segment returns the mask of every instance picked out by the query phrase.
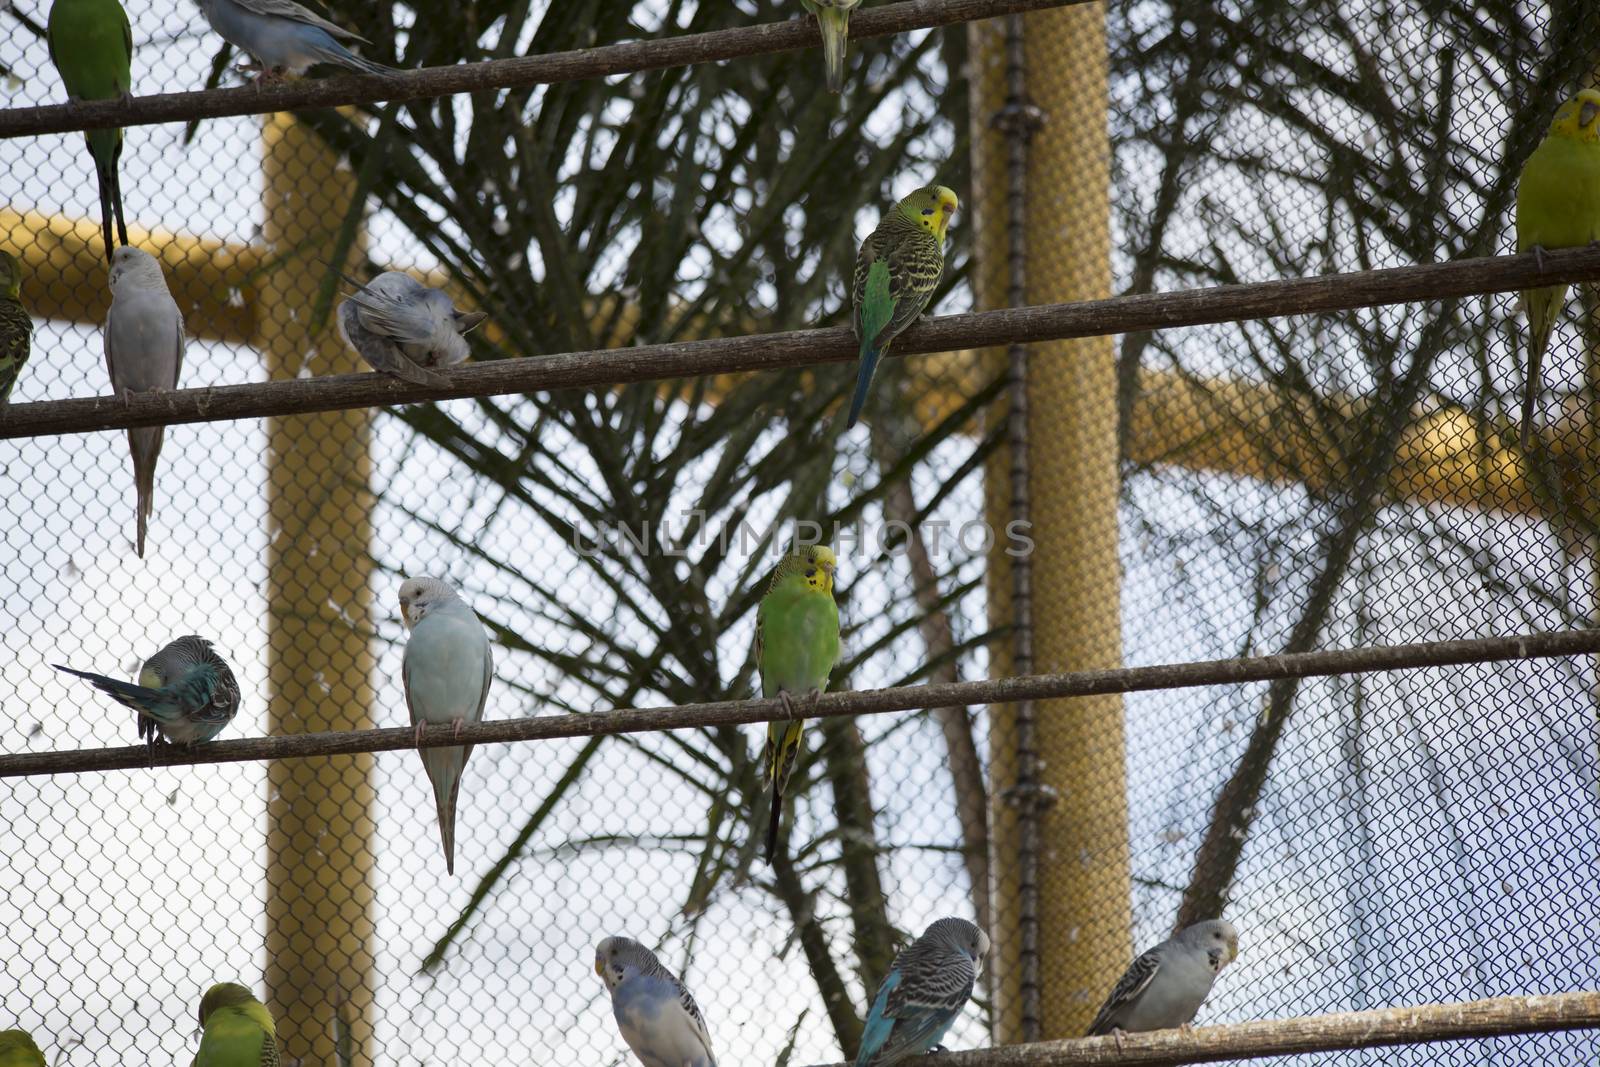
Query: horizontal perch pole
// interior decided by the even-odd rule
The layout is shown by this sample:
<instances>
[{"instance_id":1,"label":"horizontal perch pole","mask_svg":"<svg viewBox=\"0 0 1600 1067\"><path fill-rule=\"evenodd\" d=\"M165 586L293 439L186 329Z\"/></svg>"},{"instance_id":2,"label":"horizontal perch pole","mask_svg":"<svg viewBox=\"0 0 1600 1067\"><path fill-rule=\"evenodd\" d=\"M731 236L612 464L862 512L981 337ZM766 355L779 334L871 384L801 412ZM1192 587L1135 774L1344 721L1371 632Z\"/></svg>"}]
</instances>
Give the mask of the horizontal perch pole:
<instances>
[{"instance_id":1,"label":"horizontal perch pole","mask_svg":"<svg viewBox=\"0 0 1600 1067\"><path fill-rule=\"evenodd\" d=\"M803 16L785 21L608 45L563 52L400 71L390 75L350 75L301 80L288 83L150 95L110 101L86 101L0 111L0 138L61 133L93 128L146 125L200 119L411 100L573 81L821 47L816 20ZM857 11L850 22L850 38L859 40L1080 3L1088 0L911 0Z\"/></svg>"},{"instance_id":2,"label":"horizontal perch pole","mask_svg":"<svg viewBox=\"0 0 1600 1067\"><path fill-rule=\"evenodd\" d=\"M943 1054L915 1060L919 1067L1067 1067L1071 1065L1181 1065L1226 1060L1277 1057L1315 1052L1418 1044L1530 1033L1600 1028L1600 992L1585 991L1542 995L1510 996L1460 1003L1422 1005L1261 1021L1124 1035L1120 1052L1113 1036L1052 1041Z\"/></svg>"},{"instance_id":3,"label":"horizontal perch pole","mask_svg":"<svg viewBox=\"0 0 1600 1067\"><path fill-rule=\"evenodd\" d=\"M814 703L799 704L808 719L1090 695L1236 684L1286 678L1415 669L1464 664L1563 657L1600 652L1600 630L1573 630L1505 637L1432 642L1122 668L824 694ZM142 746L0 755L0 778L150 767L338 755L462 744L501 743L756 723L783 718L782 703L774 698L500 720L467 725L456 731L448 726L426 726L420 745L413 727L290 735L209 742L188 751L169 745L152 751Z\"/></svg>"},{"instance_id":4,"label":"horizontal perch pole","mask_svg":"<svg viewBox=\"0 0 1600 1067\"><path fill-rule=\"evenodd\" d=\"M336 375L130 395L126 402L109 396L15 404L0 419L0 439L159 425L253 418L457 398L608 386L621 383L766 370L853 360L858 347L849 327L828 328L475 362L441 371L452 383L443 389L417 386L377 373ZM1531 253L1323 276L961 314L923 320L897 339L890 355L945 352L1007 344L1093 336L1470 296L1550 284L1600 281L1600 246L1542 253L1542 261Z\"/></svg>"}]
</instances>

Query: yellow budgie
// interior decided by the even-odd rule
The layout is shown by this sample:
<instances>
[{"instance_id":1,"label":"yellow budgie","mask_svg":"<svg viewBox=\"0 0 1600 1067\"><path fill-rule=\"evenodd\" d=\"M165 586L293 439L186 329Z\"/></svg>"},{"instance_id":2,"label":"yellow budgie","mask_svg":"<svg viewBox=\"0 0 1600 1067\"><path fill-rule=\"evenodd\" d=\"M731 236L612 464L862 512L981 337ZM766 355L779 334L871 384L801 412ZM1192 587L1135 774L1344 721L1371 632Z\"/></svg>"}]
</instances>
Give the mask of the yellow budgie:
<instances>
[{"instance_id":1,"label":"yellow budgie","mask_svg":"<svg viewBox=\"0 0 1600 1067\"><path fill-rule=\"evenodd\" d=\"M1546 135L1527 161L1520 175L1516 206L1517 252L1581 247L1600 240L1600 91L1586 88L1560 106ZM1529 323L1526 392L1522 407L1521 442L1526 451L1539 387L1541 368L1555 320L1566 297L1566 284L1522 291L1521 302Z\"/></svg>"}]
</instances>

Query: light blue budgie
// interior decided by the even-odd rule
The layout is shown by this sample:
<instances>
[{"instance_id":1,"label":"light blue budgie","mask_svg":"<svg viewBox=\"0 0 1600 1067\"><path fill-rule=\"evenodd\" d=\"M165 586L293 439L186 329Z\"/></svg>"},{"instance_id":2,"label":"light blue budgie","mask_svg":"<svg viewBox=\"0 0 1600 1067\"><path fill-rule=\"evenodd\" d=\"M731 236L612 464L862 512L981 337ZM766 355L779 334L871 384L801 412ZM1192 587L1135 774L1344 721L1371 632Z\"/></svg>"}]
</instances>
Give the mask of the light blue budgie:
<instances>
[{"instance_id":1,"label":"light blue budgie","mask_svg":"<svg viewBox=\"0 0 1600 1067\"><path fill-rule=\"evenodd\" d=\"M595 968L611 994L614 1014L622 1037L644 1067L717 1067L705 1020L688 989L650 950L628 937L614 936L602 940L596 948Z\"/></svg>"},{"instance_id":2,"label":"light blue budgie","mask_svg":"<svg viewBox=\"0 0 1600 1067\"><path fill-rule=\"evenodd\" d=\"M898 954L875 995L863 1031L854 1067L884 1067L932 1051L967 1003L990 946L988 936L974 924L963 919L945 918L933 922L919 939Z\"/></svg>"},{"instance_id":3,"label":"light blue budgie","mask_svg":"<svg viewBox=\"0 0 1600 1067\"><path fill-rule=\"evenodd\" d=\"M109 274L112 297L104 328L104 352L114 392L124 399L129 392L176 389L185 350L184 324L180 310L170 293L158 260L132 245L115 249ZM143 557L149 519L152 513L155 470L164 437L164 426L129 428L127 434L136 481L136 553Z\"/></svg>"},{"instance_id":4,"label":"light blue budgie","mask_svg":"<svg viewBox=\"0 0 1600 1067\"><path fill-rule=\"evenodd\" d=\"M466 359L470 350L463 336L487 318L487 312L458 310L444 290L427 287L404 273L391 271L380 274L341 303L336 316L341 336L374 369L420 385L439 387L449 385L448 380L428 368L452 366Z\"/></svg>"},{"instance_id":5,"label":"light blue budgie","mask_svg":"<svg viewBox=\"0 0 1600 1067\"><path fill-rule=\"evenodd\" d=\"M1218 919L1196 923L1136 958L1120 979L1091 1024L1086 1036L1114 1034L1121 1049L1121 1033L1185 1027L1192 1021L1209 992L1218 973L1238 956L1238 932L1230 922Z\"/></svg>"},{"instance_id":6,"label":"light blue budgie","mask_svg":"<svg viewBox=\"0 0 1600 1067\"><path fill-rule=\"evenodd\" d=\"M240 69L261 71L260 79L271 82L286 73L299 76L316 64L331 64L364 74L394 74L394 69L356 55L339 43L341 39L370 45L364 38L318 16L294 0L196 0L204 16L215 31L232 45L258 60L260 68L244 67Z\"/></svg>"},{"instance_id":7,"label":"light blue budgie","mask_svg":"<svg viewBox=\"0 0 1600 1067\"><path fill-rule=\"evenodd\" d=\"M403 656L403 681L411 722L417 726L419 741L425 725L452 724L458 733L463 724L480 722L492 680L493 658L487 631L471 608L448 584L432 576L407 579L398 590L402 621L410 634ZM420 748L419 753L432 786L448 873L453 874L456 808L462 773L473 746Z\"/></svg>"},{"instance_id":8,"label":"light blue budgie","mask_svg":"<svg viewBox=\"0 0 1600 1067\"><path fill-rule=\"evenodd\" d=\"M145 662L141 670L138 685L56 664L56 669L87 679L114 699L137 712L139 736L154 746L159 739L187 747L211 740L235 717L240 701L240 689L229 667L207 639L189 634L173 641Z\"/></svg>"}]
</instances>

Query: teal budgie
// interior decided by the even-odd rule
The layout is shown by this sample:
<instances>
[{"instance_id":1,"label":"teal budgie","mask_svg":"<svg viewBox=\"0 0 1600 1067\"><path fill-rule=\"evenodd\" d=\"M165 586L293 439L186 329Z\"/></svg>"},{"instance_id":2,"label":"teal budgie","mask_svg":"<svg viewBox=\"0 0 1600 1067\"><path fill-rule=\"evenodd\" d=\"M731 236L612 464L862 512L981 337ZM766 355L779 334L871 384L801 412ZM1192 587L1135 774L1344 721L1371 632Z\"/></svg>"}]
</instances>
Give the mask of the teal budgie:
<instances>
[{"instance_id":1,"label":"teal budgie","mask_svg":"<svg viewBox=\"0 0 1600 1067\"><path fill-rule=\"evenodd\" d=\"M47 38L49 53L62 78L70 101L127 98L131 93L132 36L128 17L118 0L55 0L48 15ZM117 166L124 142L121 128L87 130L84 134L94 163L99 189L103 232L108 262L113 252L112 217L114 213L120 244L128 245Z\"/></svg>"},{"instance_id":2,"label":"teal budgie","mask_svg":"<svg viewBox=\"0 0 1600 1067\"><path fill-rule=\"evenodd\" d=\"M29 1033L19 1029L0 1031L0 1067L46 1067L46 1062L42 1052Z\"/></svg>"},{"instance_id":3,"label":"teal budgie","mask_svg":"<svg viewBox=\"0 0 1600 1067\"><path fill-rule=\"evenodd\" d=\"M990 946L989 937L973 923L957 918L942 918L932 923L918 940L898 954L872 1000L854 1067L885 1067L932 1051L967 1003Z\"/></svg>"},{"instance_id":4,"label":"teal budgie","mask_svg":"<svg viewBox=\"0 0 1600 1067\"><path fill-rule=\"evenodd\" d=\"M8 405L11 393L22 369L30 356L32 323L20 300L21 269L16 259L10 254L0 249L0 412Z\"/></svg>"},{"instance_id":5,"label":"teal budgie","mask_svg":"<svg viewBox=\"0 0 1600 1067\"><path fill-rule=\"evenodd\" d=\"M240 701L240 689L230 668L207 639L189 634L171 642L143 664L137 685L57 664L56 669L89 680L97 688L138 713L138 735L154 746L160 740L188 747L214 739L236 715Z\"/></svg>"},{"instance_id":6,"label":"teal budgie","mask_svg":"<svg viewBox=\"0 0 1600 1067\"><path fill-rule=\"evenodd\" d=\"M142 250L127 245L115 251L109 275L112 298L104 329L104 352L114 392L119 398L135 391L176 389L186 345L181 311L170 294L158 260ZM136 552L142 559L152 510L155 471L164 436L164 426L127 429L136 487Z\"/></svg>"},{"instance_id":7,"label":"teal budgie","mask_svg":"<svg viewBox=\"0 0 1600 1067\"><path fill-rule=\"evenodd\" d=\"M787 719L769 723L763 758L767 783L771 791L771 808L765 846L767 863L773 862L785 791L798 758L805 722L797 713L791 694L818 695L825 687L840 654L840 622L833 592L837 560L831 548L820 545L801 546L780 560L758 609L755 642L756 664L761 677L763 697L781 699Z\"/></svg>"},{"instance_id":8,"label":"teal budgie","mask_svg":"<svg viewBox=\"0 0 1600 1067\"><path fill-rule=\"evenodd\" d=\"M854 327L860 346L856 388L851 400L846 429L854 426L863 407L878 360L892 341L915 321L927 307L944 268L944 242L949 221L959 206L954 191L934 184L914 191L883 216L878 226L862 245L855 266L853 286Z\"/></svg>"},{"instance_id":9,"label":"teal budgie","mask_svg":"<svg viewBox=\"0 0 1600 1067\"><path fill-rule=\"evenodd\" d=\"M198 1013L203 1032L200 1046L190 1067L280 1067L280 1054L277 1044L275 1023L268 1009L244 986L232 982L213 985L202 998Z\"/></svg>"},{"instance_id":10,"label":"teal budgie","mask_svg":"<svg viewBox=\"0 0 1600 1067\"><path fill-rule=\"evenodd\" d=\"M843 87L848 35L848 25L851 12L861 4L862 0L801 0L803 6L816 17L822 37L827 87L831 93L840 93Z\"/></svg>"},{"instance_id":11,"label":"teal budgie","mask_svg":"<svg viewBox=\"0 0 1600 1067\"><path fill-rule=\"evenodd\" d=\"M398 590L402 621L409 634L403 657L403 683L411 721L417 727L419 741L425 726L451 724L457 732L466 723L480 722L493 676L493 657L486 629L471 608L445 581L430 577L408 578ZM453 874L456 811L462 773L473 746L421 748L419 752L434 793L439 827L448 873Z\"/></svg>"},{"instance_id":12,"label":"teal budgie","mask_svg":"<svg viewBox=\"0 0 1600 1067\"><path fill-rule=\"evenodd\" d=\"M1518 184L1516 206L1517 252L1522 252L1586 246L1600 240L1600 91L1586 89L1560 105L1548 132L1524 165ZM1528 448L1542 365L1557 314L1564 302L1568 286L1558 285L1522 291L1521 302L1530 323L1525 395L1522 407L1521 445Z\"/></svg>"},{"instance_id":13,"label":"teal budgie","mask_svg":"<svg viewBox=\"0 0 1600 1067\"><path fill-rule=\"evenodd\" d=\"M611 994L614 1016L624 1040L644 1067L717 1067L704 1017L685 985L646 947L627 937L613 936L603 939L596 948L595 969Z\"/></svg>"},{"instance_id":14,"label":"teal budgie","mask_svg":"<svg viewBox=\"0 0 1600 1067\"><path fill-rule=\"evenodd\" d=\"M1238 956L1238 932L1230 922L1221 919L1198 922L1137 957L1121 977L1092 1022L1086 1036L1115 1035L1120 1049L1122 1032L1139 1032L1188 1026L1209 994L1217 974Z\"/></svg>"}]
</instances>

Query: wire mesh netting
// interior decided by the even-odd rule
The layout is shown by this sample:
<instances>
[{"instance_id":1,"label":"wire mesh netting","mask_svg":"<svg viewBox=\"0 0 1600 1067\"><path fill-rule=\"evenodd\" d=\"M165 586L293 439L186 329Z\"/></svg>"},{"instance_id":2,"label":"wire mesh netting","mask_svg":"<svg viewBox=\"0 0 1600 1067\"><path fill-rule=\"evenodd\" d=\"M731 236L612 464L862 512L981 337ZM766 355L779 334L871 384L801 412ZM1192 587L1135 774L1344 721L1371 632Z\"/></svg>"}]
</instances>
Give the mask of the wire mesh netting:
<instances>
[{"instance_id":1,"label":"wire mesh netting","mask_svg":"<svg viewBox=\"0 0 1600 1067\"><path fill-rule=\"evenodd\" d=\"M628 1063L592 959L599 939L623 932L655 947L696 994L723 1062L823 1063L853 1053L868 999L897 947L942 914L976 918L994 933L1001 995L987 979L944 1044L958 1049L1017 1039L1005 960L1018 938L1005 776L1004 715L961 708L814 723L798 767L778 863L762 863L762 728L717 728L475 749L461 791L454 878L445 874L429 786L414 753L12 779L0 791L0 1025L30 1028L56 1065L189 1059L199 997L213 981L240 980L268 1000L289 1061L404 1063ZM958 353L885 361L862 425L842 434L834 415L855 374L843 366L167 429L146 557L133 556L134 493L123 433L11 441L0 448L4 752L132 744L133 716L51 664L131 678L155 649L186 632L214 640L246 694L226 737L406 724L396 591L404 575L447 577L491 628L497 665L485 719L750 696L755 603L797 521L812 522L838 548L845 652L832 689L979 678L1008 660L1004 495L999 363ZM846 323L855 249L894 198L936 180L962 195L935 313L1004 303L1001 28L995 23L854 42L846 93L827 95L814 51L382 108L129 128L121 164L132 242L161 257L190 335L182 387L365 370L330 323L348 275L404 268L490 314L471 338L477 360ZM1596 321L1586 292L1555 331L1536 466L1511 452L1524 332L1511 295L1037 346L1030 372L1036 670L1046 671L1589 626L1596 580L1586 377ZM1042 776L1062 797L1043 818L1042 1004L1049 1037L1080 1032L1130 957L1188 919L1226 913L1244 943L1199 1022L1595 987L1599 758L1592 664L1559 660L1172 692L1040 706ZM1029 302L1336 272L1508 251L1516 174L1561 99L1594 78L1593 5L1397 0L1117 3L1027 16L1029 94L1049 115L1029 149ZM100 330L108 300L94 171L79 134L0 141L0 246L19 257L36 333L13 403L107 393ZM331 15L375 42L364 54L402 68L530 54L792 18L792 4L347 4ZM196 11L131 4L136 95L238 82L229 55ZM1593 1063L1596 1038L1580 1032L1312 1058L1327 1061ZM43 38L47 4L0 9L7 108L64 99Z\"/></svg>"}]
</instances>

